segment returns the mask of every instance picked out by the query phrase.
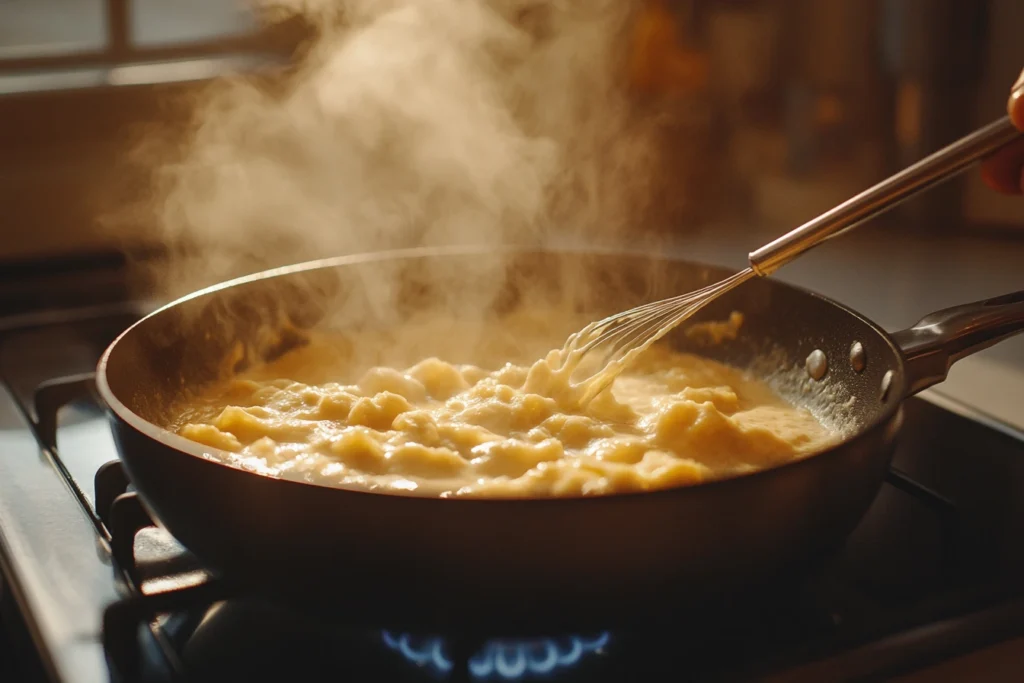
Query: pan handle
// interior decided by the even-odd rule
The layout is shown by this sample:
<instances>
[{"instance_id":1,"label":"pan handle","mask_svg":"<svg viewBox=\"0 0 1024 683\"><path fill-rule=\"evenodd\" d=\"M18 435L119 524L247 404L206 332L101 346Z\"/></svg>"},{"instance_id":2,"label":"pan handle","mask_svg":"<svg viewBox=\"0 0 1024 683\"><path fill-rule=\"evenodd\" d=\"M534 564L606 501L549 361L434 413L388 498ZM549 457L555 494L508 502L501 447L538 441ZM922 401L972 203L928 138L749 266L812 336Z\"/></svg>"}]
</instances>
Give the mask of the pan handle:
<instances>
[{"instance_id":1,"label":"pan handle","mask_svg":"<svg viewBox=\"0 0 1024 683\"><path fill-rule=\"evenodd\" d=\"M959 360L1024 331L1024 290L1006 295L941 310L927 315L911 327L889 335L903 354L907 376L907 395L911 395L944 381L952 364Z\"/></svg>"}]
</instances>

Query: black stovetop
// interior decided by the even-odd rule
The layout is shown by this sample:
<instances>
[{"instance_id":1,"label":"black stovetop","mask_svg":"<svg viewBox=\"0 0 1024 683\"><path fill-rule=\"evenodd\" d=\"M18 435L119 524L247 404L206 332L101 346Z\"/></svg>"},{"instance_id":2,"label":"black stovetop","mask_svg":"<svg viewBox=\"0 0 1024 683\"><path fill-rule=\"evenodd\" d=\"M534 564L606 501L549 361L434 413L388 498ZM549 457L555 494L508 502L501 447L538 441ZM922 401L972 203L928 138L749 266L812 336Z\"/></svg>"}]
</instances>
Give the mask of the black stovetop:
<instances>
[{"instance_id":1,"label":"black stovetop","mask_svg":"<svg viewBox=\"0 0 1024 683\"><path fill-rule=\"evenodd\" d=\"M57 681L73 683L136 678L143 680L587 680L818 681L873 680L908 671L1024 633L1024 436L941 398L911 399L895 468L866 517L845 546L814 578L769 600L695 622L682 613L670 623L659 621L640 631L622 632L613 624L591 633L542 635L513 639L477 634L412 634L361 628L340 614L329 624L243 594L205 572L167 533L154 527L124 478L105 419L92 393L90 373L103 347L139 314L132 306L115 305L67 316L60 314L0 323L0 558L4 578L1 602L7 638L0 646L0 659L33 643L43 671ZM330 584L330 567L319 577L282 577L309 583L311 590L359 590Z\"/></svg>"}]
</instances>

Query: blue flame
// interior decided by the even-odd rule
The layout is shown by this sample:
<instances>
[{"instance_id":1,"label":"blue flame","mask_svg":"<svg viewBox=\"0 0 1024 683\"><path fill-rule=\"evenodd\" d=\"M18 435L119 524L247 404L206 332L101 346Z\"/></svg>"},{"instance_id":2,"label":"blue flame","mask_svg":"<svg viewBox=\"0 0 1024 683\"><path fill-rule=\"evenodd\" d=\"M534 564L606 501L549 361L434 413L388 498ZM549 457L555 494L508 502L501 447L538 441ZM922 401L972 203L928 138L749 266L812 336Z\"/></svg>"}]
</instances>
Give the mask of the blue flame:
<instances>
[{"instance_id":1,"label":"blue flame","mask_svg":"<svg viewBox=\"0 0 1024 683\"><path fill-rule=\"evenodd\" d=\"M578 663L588 654L601 652L610 640L610 633L604 632L595 637L571 636L565 638L532 640L496 640L486 643L482 649L471 657L468 663L470 673L473 678L482 680L494 678L509 681L549 674L560 668L568 668ZM450 672L455 665L447 655L444 640L439 637L419 637L382 631L382 641L391 649L400 653L406 659L417 666L431 668L441 675Z\"/></svg>"}]
</instances>

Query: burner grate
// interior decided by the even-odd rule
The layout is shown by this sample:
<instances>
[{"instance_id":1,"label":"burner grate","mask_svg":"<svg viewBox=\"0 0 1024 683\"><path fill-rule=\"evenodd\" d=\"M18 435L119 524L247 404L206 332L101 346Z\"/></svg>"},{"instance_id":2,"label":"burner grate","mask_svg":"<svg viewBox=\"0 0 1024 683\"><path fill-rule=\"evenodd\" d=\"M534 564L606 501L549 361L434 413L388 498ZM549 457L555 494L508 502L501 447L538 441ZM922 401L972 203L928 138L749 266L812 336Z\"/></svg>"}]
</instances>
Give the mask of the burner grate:
<instances>
[{"instance_id":1,"label":"burner grate","mask_svg":"<svg viewBox=\"0 0 1024 683\"><path fill-rule=\"evenodd\" d=\"M128 492L130 483L121 461L114 460L106 463L98 469L94 478L95 502L96 511L105 527L111 527L111 511L115 501L118 497Z\"/></svg>"}]
</instances>

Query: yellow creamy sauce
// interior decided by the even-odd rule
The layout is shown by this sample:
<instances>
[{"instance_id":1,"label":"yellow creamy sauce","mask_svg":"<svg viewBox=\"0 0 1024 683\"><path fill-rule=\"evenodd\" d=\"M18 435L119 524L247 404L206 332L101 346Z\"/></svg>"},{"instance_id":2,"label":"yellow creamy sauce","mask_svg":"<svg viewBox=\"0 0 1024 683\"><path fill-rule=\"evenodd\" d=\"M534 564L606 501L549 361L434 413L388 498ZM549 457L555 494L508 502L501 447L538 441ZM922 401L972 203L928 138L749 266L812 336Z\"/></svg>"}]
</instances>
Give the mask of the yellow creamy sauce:
<instances>
[{"instance_id":1,"label":"yellow creamy sauce","mask_svg":"<svg viewBox=\"0 0 1024 683\"><path fill-rule=\"evenodd\" d=\"M267 475L327 485L448 497L565 496L651 490L691 484L779 465L821 449L835 438L811 413L782 401L765 383L717 362L655 346L647 351L611 388L585 407L578 406L565 376L553 369L552 355L531 365L492 364L497 370L429 358L402 370L372 366L353 385L330 381L299 381L298 377L343 377L343 352L320 340L217 386L181 410L174 428L184 437L213 448L207 457Z\"/></svg>"}]
</instances>

